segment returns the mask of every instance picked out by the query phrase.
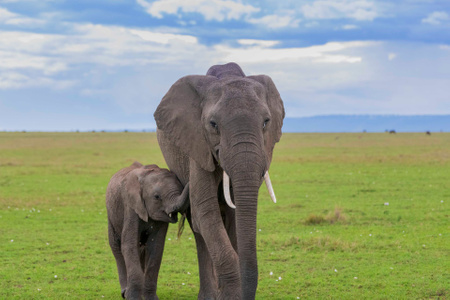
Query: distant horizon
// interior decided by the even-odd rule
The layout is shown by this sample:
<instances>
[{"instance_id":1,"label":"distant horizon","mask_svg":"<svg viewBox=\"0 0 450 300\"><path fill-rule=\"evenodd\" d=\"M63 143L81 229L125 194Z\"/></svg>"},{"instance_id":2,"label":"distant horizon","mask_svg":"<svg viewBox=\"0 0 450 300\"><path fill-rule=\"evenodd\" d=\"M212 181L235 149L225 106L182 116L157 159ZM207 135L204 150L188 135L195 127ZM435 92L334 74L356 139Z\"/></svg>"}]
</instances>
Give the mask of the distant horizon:
<instances>
[{"instance_id":1,"label":"distant horizon","mask_svg":"<svg viewBox=\"0 0 450 300\"><path fill-rule=\"evenodd\" d=\"M431 114L413 115L391 114L329 114L322 115L295 117L286 117L284 120L283 132L291 132L308 133L315 132L322 133L346 132L350 133L355 132L384 132L387 130L394 130L397 132L424 132L428 131L437 132L450 132L450 114ZM70 132L156 132L156 125L147 127L138 128L134 127L110 128L72 129L61 130L53 129L16 129L6 130L0 127L0 132L53 132L57 133ZM441 129L437 129L436 122L429 125L430 129L426 129L426 124L410 124L400 123L405 121L414 122L426 119L430 121L443 118L448 118L447 122L443 124ZM372 124L367 121L372 121L378 119L377 121L391 121L383 124L379 123ZM361 121L358 123L350 123L355 119ZM417 126L423 126L424 129L417 129ZM416 130L407 130L412 127ZM393 120L398 125L392 124ZM375 131L374 126L378 126Z\"/></svg>"}]
</instances>

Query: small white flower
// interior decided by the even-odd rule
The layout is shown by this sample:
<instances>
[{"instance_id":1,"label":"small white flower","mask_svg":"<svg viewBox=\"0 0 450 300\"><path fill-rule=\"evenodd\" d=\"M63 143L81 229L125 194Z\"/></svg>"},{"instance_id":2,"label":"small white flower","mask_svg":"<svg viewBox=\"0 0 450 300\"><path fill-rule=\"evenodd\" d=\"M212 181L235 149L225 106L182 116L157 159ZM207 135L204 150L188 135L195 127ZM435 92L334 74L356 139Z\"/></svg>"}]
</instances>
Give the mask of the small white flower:
<instances>
[{"instance_id":1,"label":"small white flower","mask_svg":"<svg viewBox=\"0 0 450 300\"><path fill-rule=\"evenodd\" d=\"M41 291L41 289L39 288L36 290Z\"/></svg>"},{"instance_id":2,"label":"small white flower","mask_svg":"<svg viewBox=\"0 0 450 300\"><path fill-rule=\"evenodd\" d=\"M439 236L441 236L441 233L439 233Z\"/></svg>"},{"instance_id":3,"label":"small white flower","mask_svg":"<svg viewBox=\"0 0 450 300\"><path fill-rule=\"evenodd\" d=\"M271 277L273 274L272 270L269 274Z\"/></svg>"},{"instance_id":4,"label":"small white flower","mask_svg":"<svg viewBox=\"0 0 450 300\"><path fill-rule=\"evenodd\" d=\"M193 238L189 237L189 241L190 240Z\"/></svg>"},{"instance_id":5,"label":"small white flower","mask_svg":"<svg viewBox=\"0 0 450 300\"><path fill-rule=\"evenodd\" d=\"M191 273L189 272L186 273L189 275L191 275Z\"/></svg>"},{"instance_id":6,"label":"small white flower","mask_svg":"<svg viewBox=\"0 0 450 300\"><path fill-rule=\"evenodd\" d=\"M393 270L393 267L390 267L391 270Z\"/></svg>"},{"instance_id":7,"label":"small white flower","mask_svg":"<svg viewBox=\"0 0 450 300\"><path fill-rule=\"evenodd\" d=\"M275 280L278 282L278 279Z\"/></svg>"},{"instance_id":8,"label":"small white flower","mask_svg":"<svg viewBox=\"0 0 450 300\"><path fill-rule=\"evenodd\" d=\"M279 280L282 280L282 277L278 277Z\"/></svg>"},{"instance_id":9,"label":"small white flower","mask_svg":"<svg viewBox=\"0 0 450 300\"><path fill-rule=\"evenodd\" d=\"M354 277L354 279L358 279L358 277Z\"/></svg>"},{"instance_id":10,"label":"small white flower","mask_svg":"<svg viewBox=\"0 0 450 300\"><path fill-rule=\"evenodd\" d=\"M258 230L261 232L261 229Z\"/></svg>"},{"instance_id":11,"label":"small white flower","mask_svg":"<svg viewBox=\"0 0 450 300\"><path fill-rule=\"evenodd\" d=\"M338 272L337 269L334 269L335 272Z\"/></svg>"},{"instance_id":12,"label":"small white flower","mask_svg":"<svg viewBox=\"0 0 450 300\"><path fill-rule=\"evenodd\" d=\"M300 297L295 298L298 299L300 299Z\"/></svg>"},{"instance_id":13,"label":"small white flower","mask_svg":"<svg viewBox=\"0 0 450 300\"><path fill-rule=\"evenodd\" d=\"M46 243L46 245L49 245L49 243Z\"/></svg>"},{"instance_id":14,"label":"small white flower","mask_svg":"<svg viewBox=\"0 0 450 300\"><path fill-rule=\"evenodd\" d=\"M168 238L169 242L171 239L172 238Z\"/></svg>"},{"instance_id":15,"label":"small white flower","mask_svg":"<svg viewBox=\"0 0 450 300\"><path fill-rule=\"evenodd\" d=\"M441 203L444 203L443 199L442 201L441 199Z\"/></svg>"},{"instance_id":16,"label":"small white flower","mask_svg":"<svg viewBox=\"0 0 450 300\"><path fill-rule=\"evenodd\" d=\"M389 202L385 202L384 204L385 206L389 206Z\"/></svg>"},{"instance_id":17,"label":"small white flower","mask_svg":"<svg viewBox=\"0 0 450 300\"><path fill-rule=\"evenodd\" d=\"M426 245L424 244L421 246L426 247Z\"/></svg>"},{"instance_id":18,"label":"small white flower","mask_svg":"<svg viewBox=\"0 0 450 300\"><path fill-rule=\"evenodd\" d=\"M54 275L54 278L57 278L57 275Z\"/></svg>"},{"instance_id":19,"label":"small white flower","mask_svg":"<svg viewBox=\"0 0 450 300\"><path fill-rule=\"evenodd\" d=\"M369 236L372 236L372 234L369 234Z\"/></svg>"},{"instance_id":20,"label":"small white flower","mask_svg":"<svg viewBox=\"0 0 450 300\"><path fill-rule=\"evenodd\" d=\"M185 283L182 283L182 285L185 285Z\"/></svg>"}]
</instances>

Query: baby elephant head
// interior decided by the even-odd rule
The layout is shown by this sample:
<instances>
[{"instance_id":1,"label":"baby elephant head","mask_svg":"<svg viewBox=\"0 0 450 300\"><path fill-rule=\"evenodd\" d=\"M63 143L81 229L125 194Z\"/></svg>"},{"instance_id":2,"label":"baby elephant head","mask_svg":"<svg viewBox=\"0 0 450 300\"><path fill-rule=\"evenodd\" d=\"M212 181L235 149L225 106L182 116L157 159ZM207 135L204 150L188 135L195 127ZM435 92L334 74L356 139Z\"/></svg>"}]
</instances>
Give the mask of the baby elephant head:
<instances>
[{"instance_id":1,"label":"baby elephant head","mask_svg":"<svg viewBox=\"0 0 450 300\"><path fill-rule=\"evenodd\" d=\"M129 206L136 212L141 219L147 222L149 216L153 221L158 221L174 223L178 222L177 213L186 209L189 203L188 197L189 193L189 186L188 184L183 188L175 174L166 169L161 169L155 165L150 165L134 169L127 176L125 189L126 197L123 198L127 200Z\"/></svg>"}]
</instances>

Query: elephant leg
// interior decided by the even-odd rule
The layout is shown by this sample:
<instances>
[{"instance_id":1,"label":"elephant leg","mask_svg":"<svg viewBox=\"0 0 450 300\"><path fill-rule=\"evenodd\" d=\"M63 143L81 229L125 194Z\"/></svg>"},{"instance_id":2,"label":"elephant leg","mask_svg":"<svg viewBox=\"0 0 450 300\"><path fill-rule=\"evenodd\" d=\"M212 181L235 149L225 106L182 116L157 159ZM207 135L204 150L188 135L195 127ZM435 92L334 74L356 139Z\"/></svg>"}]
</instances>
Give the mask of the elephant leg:
<instances>
[{"instance_id":1,"label":"elephant leg","mask_svg":"<svg viewBox=\"0 0 450 300\"><path fill-rule=\"evenodd\" d=\"M223 222L229 238L234 249L237 253L237 239L236 230L235 213L235 209L230 208L226 203L224 196L223 187L223 183L219 184L218 195L220 207L221 214Z\"/></svg>"},{"instance_id":2,"label":"elephant leg","mask_svg":"<svg viewBox=\"0 0 450 300\"><path fill-rule=\"evenodd\" d=\"M199 300L211 300L216 299L217 289L218 289L217 278L215 273L213 264L205 242L200 234L193 229L190 213L188 213L187 218L194 235L196 243L199 268L200 280L200 289L198 297Z\"/></svg>"},{"instance_id":3,"label":"elephant leg","mask_svg":"<svg viewBox=\"0 0 450 300\"><path fill-rule=\"evenodd\" d=\"M127 275L125 261L123 256L121 250L120 240L118 236L115 232L112 226L111 222L108 221L108 231L109 243L113 254L115 258L118 271L120 285L121 287L121 294L123 298L125 295L126 288L127 284Z\"/></svg>"},{"instance_id":4,"label":"elephant leg","mask_svg":"<svg viewBox=\"0 0 450 300\"><path fill-rule=\"evenodd\" d=\"M192 224L194 231L200 234L204 242L196 236L197 248L200 250L198 254L199 262L199 272L208 272L208 260L210 259L213 264L218 283L218 290L217 299L240 299L241 287L240 282L239 263L238 256L231 243L223 223L217 196L217 187L216 180L213 173L208 172L199 167L195 161L191 160L190 167L190 198L191 204ZM212 274L201 274L200 277L206 276ZM209 256L205 254L209 252Z\"/></svg>"},{"instance_id":5,"label":"elephant leg","mask_svg":"<svg viewBox=\"0 0 450 300\"><path fill-rule=\"evenodd\" d=\"M228 205L224 204L221 207L222 217L224 225L231 243L235 251L237 252L237 239L236 230L235 213L234 209L230 208Z\"/></svg>"},{"instance_id":6,"label":"elephant leg","mask_svg":"<svg viewBox=\"0 0 450 300\"><path fill-rule=\"evenodd\" d=\"M160 225L158 221L158 225L154 227L158 227L155 231L151 232L149 236L146 244L145 269L144 298L144 299L155 300L159 299L156 294L157 286L157 281L161 263L162 259L166 235L168 227L168 223L161 222Z\"/></svg>"},{"instance_id":7,"label":"elephant leg","mask_svg":"<svg viewBox=\"0 0 450 300\"><path fill-rule=\"evenodd\" d=\"M141 266L139 247L139 217L135 214L132 213L132 217L127 219L129 220L124 223L124 227L121 238L121 249L125 261L127 278L127 283L125 295L127 299L140 299L144 282L144 273Z\"/></svg>"}]
</instances>

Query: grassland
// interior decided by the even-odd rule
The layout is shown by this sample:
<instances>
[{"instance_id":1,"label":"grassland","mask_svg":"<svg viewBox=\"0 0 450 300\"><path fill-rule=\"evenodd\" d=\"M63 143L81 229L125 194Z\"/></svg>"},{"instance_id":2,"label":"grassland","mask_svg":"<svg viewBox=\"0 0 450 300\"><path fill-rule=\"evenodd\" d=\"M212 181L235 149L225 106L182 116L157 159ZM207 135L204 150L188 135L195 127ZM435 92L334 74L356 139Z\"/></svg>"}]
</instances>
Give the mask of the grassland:
<instances>
[{"instance_id":1,"label":"grassland","mask_svg":"<svg viewBox=\"0 0 450 300\"><path fill-rule=\"evenodd\" d=\"M423 133L367 134L285 134L275 150L271 171L271 176L278 200L277 204L271 203L263 186L260 194L258 220L259 283L256 299L445 299L450 297L450 241L449 237L450 193L450 133L437 133L427 136ZM108 246L106 211L104 205L105 189L112 174L135 161L165 166L154 133L0 133L0 299L120 299L120 291L114 259ZM158 294L161 299L196 299L199 285L196 254L192 232L187 228L180 239L176 240L176 225L169 229L159 280Z\"/></svg>"}]
</instances>

